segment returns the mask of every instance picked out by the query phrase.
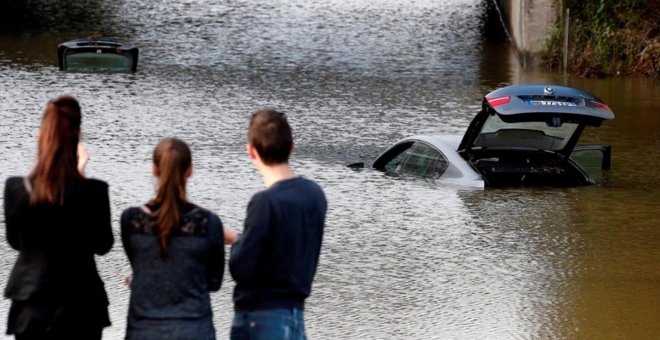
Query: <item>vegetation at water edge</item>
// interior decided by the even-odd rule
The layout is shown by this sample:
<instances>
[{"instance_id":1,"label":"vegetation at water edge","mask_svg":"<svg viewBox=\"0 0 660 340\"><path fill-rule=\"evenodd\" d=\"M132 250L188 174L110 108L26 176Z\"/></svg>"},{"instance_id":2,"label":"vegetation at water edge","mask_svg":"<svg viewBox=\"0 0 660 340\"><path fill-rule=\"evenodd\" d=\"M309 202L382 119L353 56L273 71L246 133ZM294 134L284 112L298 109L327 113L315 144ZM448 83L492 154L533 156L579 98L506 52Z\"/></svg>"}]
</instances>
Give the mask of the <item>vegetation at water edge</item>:
<instances>
[{"instance_id":1,"label":"vegetation at water edge","mask_svg":"<svg viewBox=\"0 0 660 340\"><path fill-rule=\"evenodd\" d=\"M588 76L623 75L639 75L657 77L660 73L660 0L583 0L571 1L563 0L564 4L558 2L559 16L555 29L549 40L547 48L542 57L543 63L550 68L561 69L563 60L563 24L565 11L561 9L565 5L570 11L568 72Z\"/></svg>"}]
</instances>

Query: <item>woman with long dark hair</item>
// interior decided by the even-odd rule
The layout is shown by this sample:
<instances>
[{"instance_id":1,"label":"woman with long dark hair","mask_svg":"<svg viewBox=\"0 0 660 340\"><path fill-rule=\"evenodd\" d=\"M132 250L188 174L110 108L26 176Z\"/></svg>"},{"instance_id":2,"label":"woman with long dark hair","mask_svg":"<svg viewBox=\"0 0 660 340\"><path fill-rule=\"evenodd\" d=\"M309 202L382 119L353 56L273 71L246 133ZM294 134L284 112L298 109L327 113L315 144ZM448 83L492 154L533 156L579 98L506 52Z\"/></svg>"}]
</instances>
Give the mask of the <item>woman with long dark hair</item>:
<instances>
[{"instance_id":1,"label":"woman with long dark hair","mask_svg":"<svg viewBox=\"0 0 660 340\"><path fill-rule=\"evenodd\" d=\"M121 217L121 235L124 249L130 261L133 273L130 283L131 292L127 323L126 339L216 339L209 293L220 288L224 270L224 246L225 238L222 223L218 216L189 202L186 197L186 183L192 172L192 159L190 150L186 143L176 138L164 138L156 147L153 154L153 174L157 179L158 184L156 196L141 207L133 207L124 211Z\"/></svg>"},{"instance_id":2,"label":"woman with long dark hair","mask_svg":"<svg viewBox=\"0 0 660 340\"><path fill-rule=\"evenodd\" d=\"M88 157L86 151L79 145L81 118L80 106L72 96L61 96L47 103L43 116L38 141L38 154L36 166L27 177L10 177L6 182L4 196L4 206L7 241L19 254L6 286L5 297L12 299L9 315L7 334L15 334L16 339L101 339L103 327L110 325L107 308L108 301L104 286L98 274L94 256L106 254L113 244L107 183L85 178L83 174Z\"/></svg>"}]
</instances>

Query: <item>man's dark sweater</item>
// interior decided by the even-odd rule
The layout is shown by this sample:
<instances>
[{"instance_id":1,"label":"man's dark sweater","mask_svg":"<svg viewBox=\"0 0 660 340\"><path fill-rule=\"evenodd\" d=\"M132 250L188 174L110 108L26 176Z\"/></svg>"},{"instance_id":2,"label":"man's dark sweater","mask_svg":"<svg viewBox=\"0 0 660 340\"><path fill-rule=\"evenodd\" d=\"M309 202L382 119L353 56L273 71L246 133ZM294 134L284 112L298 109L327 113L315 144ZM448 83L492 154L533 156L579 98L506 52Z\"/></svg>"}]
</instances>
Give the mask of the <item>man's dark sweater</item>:
<instances>
[{"instance_id":1,"label":"man's dark sweater","mask_svg":"<svg viewBox=\"0 0 660 340\"><path fill-rule=\"evenodd\" d=\"M248 311L278 308L295 308L304 309L304 300L310 295L312 282L316 271L322 240L327 204L323 191L315 182L299 177L277 182L267 189L254 195L248 205L243 233L232 246L229 266L231 274L236 283L233 297L236 311Z\"/></svg>"}]
</instances>

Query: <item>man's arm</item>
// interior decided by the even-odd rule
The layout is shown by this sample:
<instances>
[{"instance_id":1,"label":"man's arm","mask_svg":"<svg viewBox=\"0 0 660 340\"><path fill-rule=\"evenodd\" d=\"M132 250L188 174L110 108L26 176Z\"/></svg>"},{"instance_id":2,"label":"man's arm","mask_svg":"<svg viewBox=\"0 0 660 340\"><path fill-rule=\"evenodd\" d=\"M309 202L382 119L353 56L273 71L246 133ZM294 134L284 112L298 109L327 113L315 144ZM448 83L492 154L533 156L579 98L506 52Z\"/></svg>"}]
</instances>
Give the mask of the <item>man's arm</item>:
<instances>
[{"instance_id":1,"label":"man's arm","mask_svg":"<svg viewBox=\"0 0 660 340\"><path fill-rule=\"evenodd\" d=\"M271 209L270 204L266 197L262 195L255 195L248 204L247 215L245 220L243 232L234 243L231 249L231 253L229 266L232 276L237 283L248 281L255 275L263 247L267 239L270 227L270 223Z\"/></svg>"}]
</instances>

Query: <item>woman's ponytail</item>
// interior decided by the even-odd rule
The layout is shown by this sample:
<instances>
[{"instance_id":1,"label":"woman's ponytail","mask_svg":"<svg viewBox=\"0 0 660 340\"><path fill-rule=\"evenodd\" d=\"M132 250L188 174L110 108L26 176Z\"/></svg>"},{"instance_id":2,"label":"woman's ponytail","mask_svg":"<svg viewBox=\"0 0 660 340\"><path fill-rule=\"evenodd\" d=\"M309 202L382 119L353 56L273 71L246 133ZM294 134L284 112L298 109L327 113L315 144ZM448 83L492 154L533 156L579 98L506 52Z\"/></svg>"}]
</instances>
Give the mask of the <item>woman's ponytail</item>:
<instances>
[{"instance_id":1,"label":"woman's ponytail","mask_svg":"<svg viewBox=\"0 0 660 340\"><path fill-rule=\"evenodd\" d=\"M29 177L33 189L30 195L30 204L34 205L42 203L60 205L64 203L66 185L83 177L77 170L77 148L80 134L81 116L80 106L76 99L70 96L64 95L48 102L45 108L39 133L37 162Z\"/></svg>"},{"instance_id":2,"label":"woman's ponytail","mask_svg":"<svg viewBox=\"0 0 660 340\"><path fill-rule=\"evenodd\" d=\"M152 202L156 207L157 221L156 219L157 236L161 252L163 258L167 257L168 251L169 237L173 228L178 224L183 212L184 206L186 203L186 183L191 165L191 152L185 142L175 138L166 138L159 143L154 151L153 160L158 180L158 189L157 194Z\"/></svg>"}]
</instances>

